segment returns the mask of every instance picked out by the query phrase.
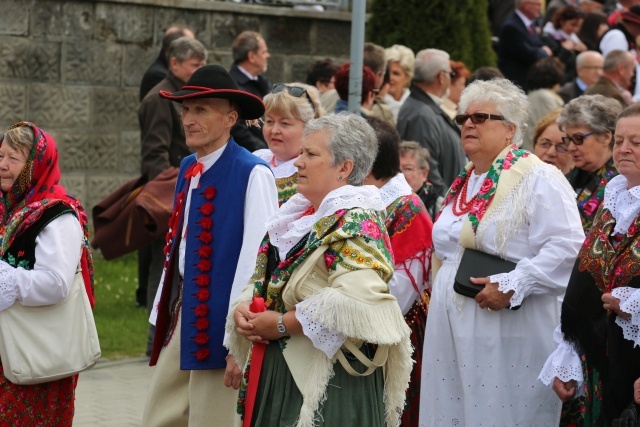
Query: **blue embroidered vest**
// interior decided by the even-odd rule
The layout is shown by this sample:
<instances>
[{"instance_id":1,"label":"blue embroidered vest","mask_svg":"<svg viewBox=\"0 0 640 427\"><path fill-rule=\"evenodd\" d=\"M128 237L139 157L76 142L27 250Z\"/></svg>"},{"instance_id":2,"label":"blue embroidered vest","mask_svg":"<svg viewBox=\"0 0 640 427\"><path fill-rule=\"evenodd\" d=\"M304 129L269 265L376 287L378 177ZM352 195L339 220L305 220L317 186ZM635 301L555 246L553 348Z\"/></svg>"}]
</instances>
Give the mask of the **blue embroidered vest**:
<instances>
[{"instance_id":1,"label":"blue embroidered vest","mask_svg":"<svg viewBox=\"0 0 640 427\"><path fill-rule=\"evenodd\" d=\"M226 367L225 357L229 352L222 346L230 294L243 241L245 198L249 177L253 169L260 164L267 166L265 162L237 145L232 137L219 159L200 177L199 188L192 190L187 229L184 272L182 293L180 366L182 370L218 369ZM196 162L195 153L182 160L176 187L176 197L188 190L189 179L185 178L185 174ZM169 253L169 261L177 269L179 239L174 238ZM182 231L182 220L176 229ZM165 287L172 282L167 278ZM184 215L184 206L179 214Z\"/></svg>"}]
</instances>

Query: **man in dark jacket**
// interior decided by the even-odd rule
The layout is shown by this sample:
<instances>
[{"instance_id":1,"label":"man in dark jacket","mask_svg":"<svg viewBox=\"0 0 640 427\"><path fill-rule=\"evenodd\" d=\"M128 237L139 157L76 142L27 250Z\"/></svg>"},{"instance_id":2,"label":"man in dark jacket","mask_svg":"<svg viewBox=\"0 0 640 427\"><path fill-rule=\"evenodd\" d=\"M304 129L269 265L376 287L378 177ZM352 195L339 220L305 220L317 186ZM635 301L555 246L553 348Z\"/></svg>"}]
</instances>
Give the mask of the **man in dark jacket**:
<instances>
[{"instance_id":1,"label":"man in dark jacket","mask_svg":"<svg viewBox=\"0 0 640 427\"><path fill-rule=\"evenodd\" d=\"M514 0L515 11L504 23L501 29L498 53L498 65L505 77L525 89L526 77L530 66L538 60L548 56L552 56L551 50L543 44L533 21L539 17L542 5L542 0Z\"/></svg>"},{"instance_id":2,"label":"man in dark jacket","mask_svg":"<svg viewBox=\"0 0 640 427\"><path fill-rule=\"evenodd\" d=\"M235 40L232 46L232 50L234 62L230 69L229 73L236 82L240 89L262 98L271 91L271 82L261 75L266 72L270 55L265 41L259 33L252 31L243 31ZM267 148L261 128L256 126L248 126L240 121L232 130L231 134L239 145L251 151Z\"/></svg>"},{"instance_id":3,"label":"man in dark jacket","mask_svg":"<svg viewBox=\"0 0 640 427\"><path fill-rule=\"evenodd\" d=\"M577 77L571 81L564 84L558 91L558 93L566 103L582 95L590 87L595 84L603 72L604 58L599 52L591 51L583 51L576 58L576 67Z\"/></svg>"},{"instance_id":4,"label":"man in dark jacket","mask_svg":"<svg viewBox=\"0 0 640 427\"><path fill-rule=\"evenodd\" d=\"M403 140L415 141L429 150L431 157L428 179L434 186L439 195L443 195L452 183L466 163L466 157L460 142L460 130L444 111L439 107L451 84L451 70L448 53L435 49L427 49L419 52L416 56L414 77L410 95L399 110L397 128Z\"/></svg>"},{"instance_id":5,"label":"man in dark jacket","mask_svg":"<svg viewBox=\"0 0 640 427\"><path fill-rule=\"evenodd\" d=\"M624 108L633 102L630 92L626 89L631 86L631 81L635 71L635 59L629 52L621 50L613 50L605 56L603 74L596 83L587 90L584 94L591 95L598 94L618 100Z\"/></svg>"},{"instance_id":6,"label":"man in dark jacket","mask_svg":"<svg viewBox=\"0 0 640 427\"><path fill-rule=\"evenodd\" d=\"M207 50L199 41L186 37L182 37L171 43L168 53L169 74L146 95L139 108L139 121L141 132L141 173L150 180L154 179L157 175L170 167L179 167L182 159L194 152L186 145L181 116L180 105L163 98L158 94L161 90L174 93L180 89L195 71L206 64ZM147 283L147 309L150 313L159 283L164 261L164 239L159 239L151 244L151 258ZM150 327L147 351L148 355L151 350L154 329Z\"/></svg>"},{"instance_id":7,"label":"man in dark jacket","mask_svg":"<svg viewBox=\"0 0 640 427\"><path fill-rule=\"evenodd\" d=\"M142 101L148 92L168 75L168 52L170 44L175 40L182 37L196 38L194 33L188 26L173 24L165 32L162 41L162 48L157 58L149 67L144 74L140 86L140 101Z\"/></svg>"}]
</instances>

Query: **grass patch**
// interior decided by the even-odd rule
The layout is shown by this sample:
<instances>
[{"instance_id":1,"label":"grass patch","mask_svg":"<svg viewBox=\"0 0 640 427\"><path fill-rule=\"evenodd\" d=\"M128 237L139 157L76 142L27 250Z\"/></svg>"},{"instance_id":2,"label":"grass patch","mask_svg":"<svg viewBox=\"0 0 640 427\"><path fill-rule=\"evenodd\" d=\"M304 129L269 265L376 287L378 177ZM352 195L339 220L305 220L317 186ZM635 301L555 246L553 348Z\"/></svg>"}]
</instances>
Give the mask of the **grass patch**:
<instances>
[{"instance_id":1,"label":"grass patch","mask_svg":"<svg viewBox=\"0 0 640 427\"><path fill-rule=\"evenodd\" d=\"M133 253L108 262L99 254L94 253L94 272L96 303L94 315L99 336L103 359L113 360L144 356L146 348L147 332L149 324L146 309L141 307L137 307L135 303L135 292L138 284L137 271L137 254Z\"/></svg>"}]
</instances>

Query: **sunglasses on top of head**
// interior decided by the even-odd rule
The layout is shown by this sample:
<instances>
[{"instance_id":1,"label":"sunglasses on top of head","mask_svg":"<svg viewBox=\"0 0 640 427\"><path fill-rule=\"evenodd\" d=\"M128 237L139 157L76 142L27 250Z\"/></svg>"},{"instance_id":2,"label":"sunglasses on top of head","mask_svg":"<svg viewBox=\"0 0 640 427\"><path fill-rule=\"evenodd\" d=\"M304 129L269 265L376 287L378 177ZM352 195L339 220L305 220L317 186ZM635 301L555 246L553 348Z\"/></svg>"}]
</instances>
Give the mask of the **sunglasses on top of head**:
<instances>
[{"instance_id":1,"label":"sunglasses on top of head","mask_svg":"<svg viewBox=\"0 0 640 427\"><path fill-rule=\"evenodd\" d=\"M455 120L456 124L460 125L460 126L464 124L469 118L473 124L479 124L483 123L487 120L506 120L503 116L499 115L484 113L474 113L470 114L462 114L455 116Z\"/></svg>"},{"instance_id":2,"label":"sunglasses on top of head","mask_svg":"<svg viewBox=\"0 0 640 427\"><path fill-rule=\"evenodd\" d=\"M306 89L302 87L285 85L286 84L275 84L271 93L276 94L286 90L291 96L298 98L304 95L308 100L313 110L314 116L315 119L317 117L317 113L315 107L311 98Z\"/></svg>"}]
</instances>

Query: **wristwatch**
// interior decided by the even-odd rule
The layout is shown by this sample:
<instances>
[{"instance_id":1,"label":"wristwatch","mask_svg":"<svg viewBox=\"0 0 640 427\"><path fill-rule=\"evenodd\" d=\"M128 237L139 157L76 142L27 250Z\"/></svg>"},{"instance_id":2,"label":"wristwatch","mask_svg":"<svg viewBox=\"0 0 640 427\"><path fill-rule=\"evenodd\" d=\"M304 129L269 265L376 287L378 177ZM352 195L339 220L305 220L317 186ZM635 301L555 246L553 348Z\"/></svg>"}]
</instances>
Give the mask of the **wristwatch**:
<instances>
[{"instance_id":1,"label":"wristwatch","mask_svg":"<svg viewBox=\"0 0 640 427\"><path fill-rule=\"evenodd\" d=\"M285 336L290 336L287 332L286 327L283 321L284 315L284 313L281 313L279 317L277 323L277 331Z\"/></svg>"}]
</instances>

